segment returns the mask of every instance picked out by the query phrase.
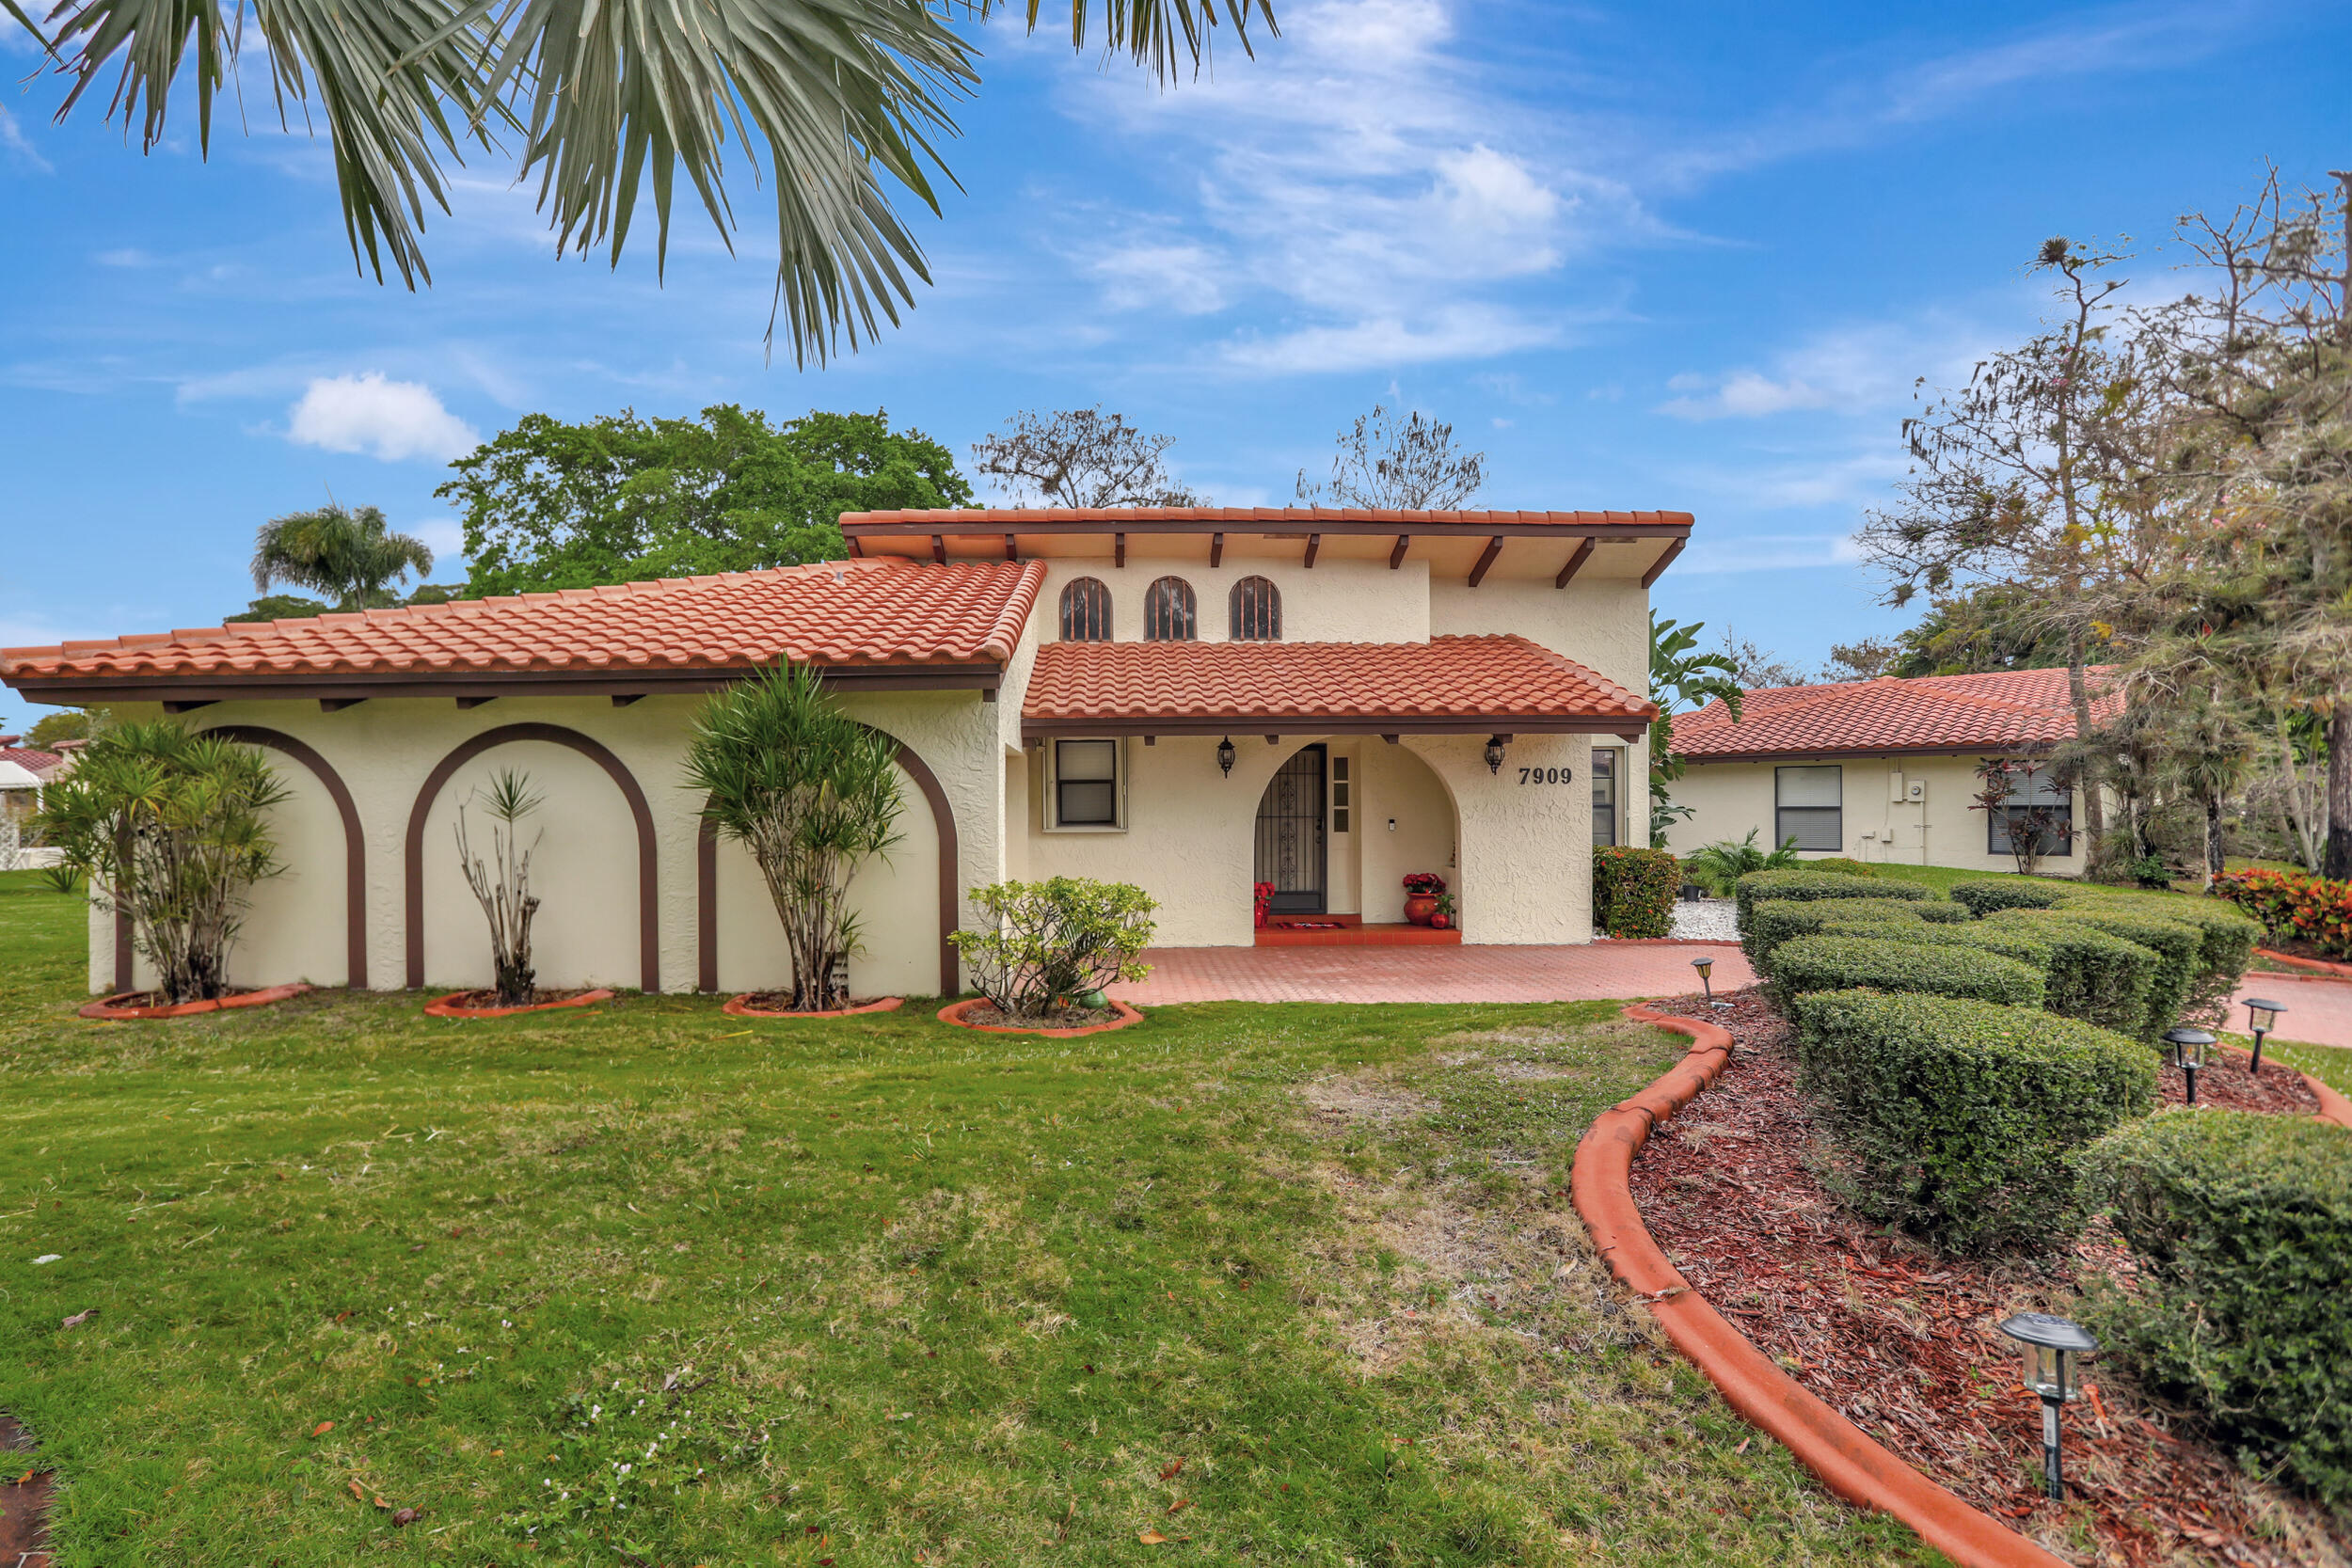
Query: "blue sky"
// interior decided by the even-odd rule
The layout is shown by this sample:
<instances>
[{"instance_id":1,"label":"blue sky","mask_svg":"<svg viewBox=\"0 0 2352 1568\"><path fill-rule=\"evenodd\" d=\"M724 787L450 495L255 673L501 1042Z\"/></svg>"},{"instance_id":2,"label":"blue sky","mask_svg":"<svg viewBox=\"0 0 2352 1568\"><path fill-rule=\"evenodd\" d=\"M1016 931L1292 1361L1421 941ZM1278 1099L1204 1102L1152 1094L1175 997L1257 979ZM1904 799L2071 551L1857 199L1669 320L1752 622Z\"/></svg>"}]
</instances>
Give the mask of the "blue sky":
<instances>
[{"instance_id":1,"label":"blue sky","mask_svg":"<svg viewBox=\"0 0 2352 1568\"><path fill-rule=\"evenodd\" d=\"M2352 161L2352 31L2339 4L1613 6L1454 0L1281 0L1282 39L1218 55L1213 80L1162 94L1142 75L994 24L979 31L984 81L947 155L965 190L919 224L938 278L903 328L822 372L766 358L769 209L739 187L745 230L731 259L695 215L675 236L666 283L644 244L619 267L561 260L509 166L477 160L426 235L436 283L415 295L354 277L322 141L279 134L252 92L248 135L227 107L207 165L183 133L146 158L91 113L57 129L50 81L0 97L1 418L8 484L0 503L0 644L215 623L251 596L245 565L258 522L326 497L374 504L453 556L454 523L432 493L451 454L530 411L681 413L730 400L772 411L882 406L962 452L1014 409L1102 403L1173 437L1182 477L1225 503L1288 500L1296 469L1325 470L1334 431L1382 398L1446 419L1489 456L1488 505L1690 509L1699 538L1657 590L1659 606L1813 663L1832 642L1902 626L1845 541L1903 468L1897 433L1917 377L1950 385L1980 353L2029 332L2042 299L2022 265L2045 235L2161 238L2177 212L2235 201L2273 159L2295 180ZM2142 292L2176 288L2160 250L2127 270ZM0 49L11 81L35 62L13 42Z\"/></svg>"}]
</instances>

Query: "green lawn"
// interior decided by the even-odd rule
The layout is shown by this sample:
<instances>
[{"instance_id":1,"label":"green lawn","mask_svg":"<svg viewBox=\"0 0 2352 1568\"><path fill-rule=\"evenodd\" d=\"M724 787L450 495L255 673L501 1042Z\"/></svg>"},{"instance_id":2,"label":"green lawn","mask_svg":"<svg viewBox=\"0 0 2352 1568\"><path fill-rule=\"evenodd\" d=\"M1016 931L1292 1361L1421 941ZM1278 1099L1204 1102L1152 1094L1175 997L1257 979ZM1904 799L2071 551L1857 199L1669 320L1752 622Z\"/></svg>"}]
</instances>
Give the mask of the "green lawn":
<instances>
[{"instance_id":1,"label":"green lawn","mask_svg":"<svg viewBox=\"0 0 2352 1568\"><path fill-rule=\"evenodd\" d=\"M1614 1021L1613 1007L1186 1006L1105 1037L1046 1043L955 1032L923 1012L824 1024L743 1026L704 1000L630 998L612 1009L482 1023L423 1020L417 999L322 994L285 1007L144 1025L79 1022L80 910L18 878L0 881L0 1407L27 1421L60 1475L58 1564L650 1563L1131 1562L1155 1554L1280 1563L1917 1562L1928 1557L1900 1528L1838 1505L1721 1405L1596 1264L1563 1191L1574 1139L1596 1112L1656 1074L1678 1042Z\"/></svg>"}]
</instances>

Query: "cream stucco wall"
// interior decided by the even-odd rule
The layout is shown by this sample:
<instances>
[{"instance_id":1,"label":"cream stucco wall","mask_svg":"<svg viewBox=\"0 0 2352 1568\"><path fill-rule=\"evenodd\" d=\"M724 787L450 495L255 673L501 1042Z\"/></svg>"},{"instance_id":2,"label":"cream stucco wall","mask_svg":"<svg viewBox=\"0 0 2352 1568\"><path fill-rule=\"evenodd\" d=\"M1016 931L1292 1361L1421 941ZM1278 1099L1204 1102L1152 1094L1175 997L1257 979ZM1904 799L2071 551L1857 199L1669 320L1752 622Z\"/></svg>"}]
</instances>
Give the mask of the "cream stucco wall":
<instances>
[{"instance_id":1,"label":"cream stucco wall","mask_svg":"<svg viewBox=\"0 0 2352 1568\"><path fill-rule=\"evenodd\" d=\"M1427 562L1407 560L1392 572L1383 562L1324 560L1311 569L1291 559L1271 559L1230 549L1217 568L1207 565L1205 541L1186 538L1187 553L1179 553L1176 540L1133 540L1125 567L1109 558L1050 559L1030 626L1032 640L1058 637L1060 594L1073 578L1092 576L1111 591L1113 641L1140 641L1144 635L1143 602L1149 585L1162 576L1176 575L1195 591L1199 641L1230 641L1232 586L1246 577L1262 576L1276 583L1281 600L1283 641L1424 641L1431 634L1431 585ZM1142 553L1154 545L1161 553Z\"/></svg>"},{"instance_id":2,"label":"cream stucco wall","mask_svg":"<svg viewBox=\"0 0 2352 1568\"><path fill-rule=\"evenodd\" d=\"M1990 871L2014 871L2012 855L1988 852L1986 814L1975 808L1977 756L1831 756L1778 759L1772 762L1694 763L1669 787L1675 803L1693 808L1695 815L1676 824L1670 832L1670 847L1686 856L1708 843L1740 839L1754 827L1760 846L1774 839L1775 766L1836 764L1843 768L1842 854L1868 862L1894 862ZM2076 838L2071 853L2046 857L2043 868L2054 875L2080 870L2082 800L2075 792ZM1913 781L1925 784L1925 800L1917 803L1892 798Z\"/></svg>"}]
</instances>

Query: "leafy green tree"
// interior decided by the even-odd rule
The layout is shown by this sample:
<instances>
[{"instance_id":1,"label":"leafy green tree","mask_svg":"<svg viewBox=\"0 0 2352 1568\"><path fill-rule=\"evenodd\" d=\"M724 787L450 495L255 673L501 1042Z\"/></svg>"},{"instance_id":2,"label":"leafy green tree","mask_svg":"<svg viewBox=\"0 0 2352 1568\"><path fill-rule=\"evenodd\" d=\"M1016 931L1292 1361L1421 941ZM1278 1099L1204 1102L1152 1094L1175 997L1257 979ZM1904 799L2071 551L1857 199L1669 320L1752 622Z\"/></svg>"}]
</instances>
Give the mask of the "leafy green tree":
<instances>
[{"instance_id":1,"label":"leafy green tree","mask_svg":"<svg viewBox=\"0 0 2352 1568\"><path fill-rule=\"evenodd\" d=\"M167 1003L215 999L226 993L228 955L242 923L252 883L280 872L267 814L287 796L258 749L196 732L170 719L109 725L93 736L74 768L46 788L36 822L44 842L61 849L63 863L87 878L98 902L129 916L135 948L154 965Z\"/></svg>"},{"instance_id":2,"label":"leafy green tree","mask_svg":"<svg viewBox=\"0 0 2352 1568\"><path fill-rule=\"evenodd\" d=\"M310 618L335 611L336 607L321 600L294 594L268 594L250 601L245 611L223 618L225 625Z\"/></svg>"},{"instance_id":3,"label":"leafy green tree","mask_svg":"<svg viewBox=\"0 0 2352 1568\"><path fill-rule=\"evenodd\" d=\"M1651 728L1649 753L1650 847L1663 848L1673 822L1693 815L1692 808L1672 805L1668 784L1683 775L1687 765L1671 751L1673 715L1721 699L1736 723L1741 716L1742 697L1736 662L1724 653L1700 650L1698 640L1704 622L1682 626L1671 619L1660 619L1653 610L1651 620L1650 698L1659 710Z\"/></svg>"},{"instance_id":4,"label":"leafy green tree","mask_svg":"<svg viewBox=\"0 0 2352 1568\"><path fill-rule=\"evenodd\" d=\"M772 427L761 412L723 404L704 410L701 419L641 419L631 411L572 424L535 413L453 465L458 475L436 493L463 509L469 597L758 568L840 558L847 551L837 522L845 511L969 505L973 494L946 448L914 430L893 431L884 414L815 412Z\"/></svg>"},{"instance_id":5,"label":"leafy green tree","mask_svg":"<svg viewBox=\"0 0 2352 1568\"><path fill-rule=\"evenodd\" d=\"M977 46L949 24L985 19L1006 0L939 6L904 0L733 0L727 5L673 6L655 0L551 0L526 6L485 0L253 1L249 26L245 0L161 7L142 0L88 0L55 8L56 36L45 35L21 0L0 4L48 47L72 83L58 112L62 119L103 78L108 117L139 123L143 150L165 142L171 91L195 100L199 150L207 151L215 100L226 82L269 79L282 111L289 98L326 125L352 252L381 278L387 260L409 288L430 279L420 237L426 199L448 211L443 165L471 143L495 155L508 135L520 146L516 183L534 184L561 252L609 246L616 265L643 194L652 197L658 259L665 254L678 169L729 246L737 224L721 168L722 143L776 199L776 297L796 359L824 358L845 332L853 351L930 277L920 246L891 204L890 180L936 214L937 139L956 133L945 103L977 86ZM1124 53L1169 84L1184 61L1204 67L1220 11L1246 52L1251 22L1275 29L1267 0L1079 0L1068 8L1073 49L1100 24L1106 55ZM240 45L258 40L265 64L242 68ZM1027 24L1036 28L1041 0L1028 0Z\"/></svg>"},{"instance_id":6,"label":"leafy green tree","mask_svg":"<svg viewBox=\"0 0 2352 1568\"><path fill-rule=\"evenodd\" d=\"M251 569L256 592L265 595L280 581L327 596L335 610L351 610L387 606L397 602L391 587L410 570L421 576L432 571L433 552L416 537L391 531L380 509L369 505L353 510L332 502L322 508L282 515L263 525L258 531ZM258 601L246 618L256 620L266 599ZM271 595L280 601L292 595Z\"/></svg>"},{"instance_id":7,"label":"leafy green tree","mask_svg":"<svg viewBox=\"0 0 2352 1568\"><path fill-rule=\"evenodd\" d=\"M1979 584L1966 590L1937 595L1921 620L1896 639L1893 657L1883 672L1901 678L2062 667L2069 657L2064 639L2041 623L2031 594L2016 585L2001 582Z\"/></svg>"},{"instance_id":8,"label":"leafy green tree","mask_svg":"<svg viewBox=\"0 0 2352 1568\"><path fill-rule=\"evenodd\" d=\"M686 761L686 786L707 798L702 815L720 835L745 844L758 863L785 933L792 965L791 1009L818 1010L844 1005L847 994L835 990L834 960L859 950L859 922L848 900L848 883L861 865L899 841L896 826L902 805L896 768L897 742L843 714L824 690L815 668L784 663L708 697L692 724Z\"/></svg>"},{"instance_id":9,"label":"leafy green tree","mask_svg":"<svg viewBox=\"0 0 2352 1568\"><path fill-rule=\"evenodd\" d=\"M93 731L95 721L103 716L104 709L67 708L47 713L35 722L26 734L24 743L34 750L53 750L57 742L88 739Z\"/></svg>"}]
</instances>

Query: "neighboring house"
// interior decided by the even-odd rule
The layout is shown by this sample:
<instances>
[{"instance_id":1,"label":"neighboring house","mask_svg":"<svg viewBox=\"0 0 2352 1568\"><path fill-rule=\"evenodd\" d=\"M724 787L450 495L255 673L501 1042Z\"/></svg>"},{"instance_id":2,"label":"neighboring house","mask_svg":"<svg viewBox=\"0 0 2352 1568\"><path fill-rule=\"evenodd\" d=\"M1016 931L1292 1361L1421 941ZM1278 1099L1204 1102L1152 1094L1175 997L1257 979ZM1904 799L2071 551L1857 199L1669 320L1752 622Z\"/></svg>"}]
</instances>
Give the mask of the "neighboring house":
<instances>
[{"instance_id":1,"label":"neighboring house","mask_svg":"<svg viewBox=\"0 0 2352 1568\"><path fill-rule=\"evenodd\" d=\"M0 809L23 819L39 809L40 791L68 760L61 753L23 746L23 736L0 733Z\"/></svg>"},{"instance_id":2,"label":"neighboring house","mask_svg":"<svg viewBox=\"0 0 2352 1568\"><path fill-rule=\"evenodd\" d=\"M847 515L848 562L0 651L0 678L36 702L108 704L118 717L168 711L268 747L293 794L274 824L290 874L261 886L233 959L238 984L295 979L385 988L485 983L488 945L453 847L457 813L492 769L522 767L542 790L537 957L545 983L739 990L779 984L787 963L776 919L748 851L700 833L699 801L680 786L683 747L702 695L783 657L818 665L850 714L898 740L906 798L900 844L856 880L866 950L850 963L858 994L960 990L948 931L972 919L968 891L1006 878L1095 877L1138 882L1158 901L1162 945L1251 944L1253 882L1275 882L1281 916L1360 941L1401 919L1406 873L1438 871L1460 898L1461 940L1486 944L1590 941L1591 844L1624 839L1646 773L1648 588L1688 541L1690 516L1657 513L1414 513L1304 509L910 512ZM109 918L92 925L92 987L128 986L136 967Z\"/></svg>"},{"instance_id":3,"label":"neighboring house","mask_svg":"<svg viewBox=\"0 0 2352 1568\"><path fill-rule=\"evenodd\" d=\"M1670 787L1674 802L1694 810L1670 829L1670 845L1679 855L1757 829L1759 844L1778 845L1793 837L1801 853L1987 870L2015 869L2008 828L2010 810L2048 806L2058 826L2042 846L2049 872L2080 873L2080 792L2056 789L2043 774L2014 786L2010 804L1994 813L1977 808L1979 762L1987 757L2037 758L2076 734L2066 670L2046 669L1758 689L1745 692L1741 719L1735 723L1721 700L1673 721L1673 750L1691 765ZM2110 693L2094 698L2094 717L2104 721L2120 710L2120 698Z\"/></svg>"}]
</instances>

